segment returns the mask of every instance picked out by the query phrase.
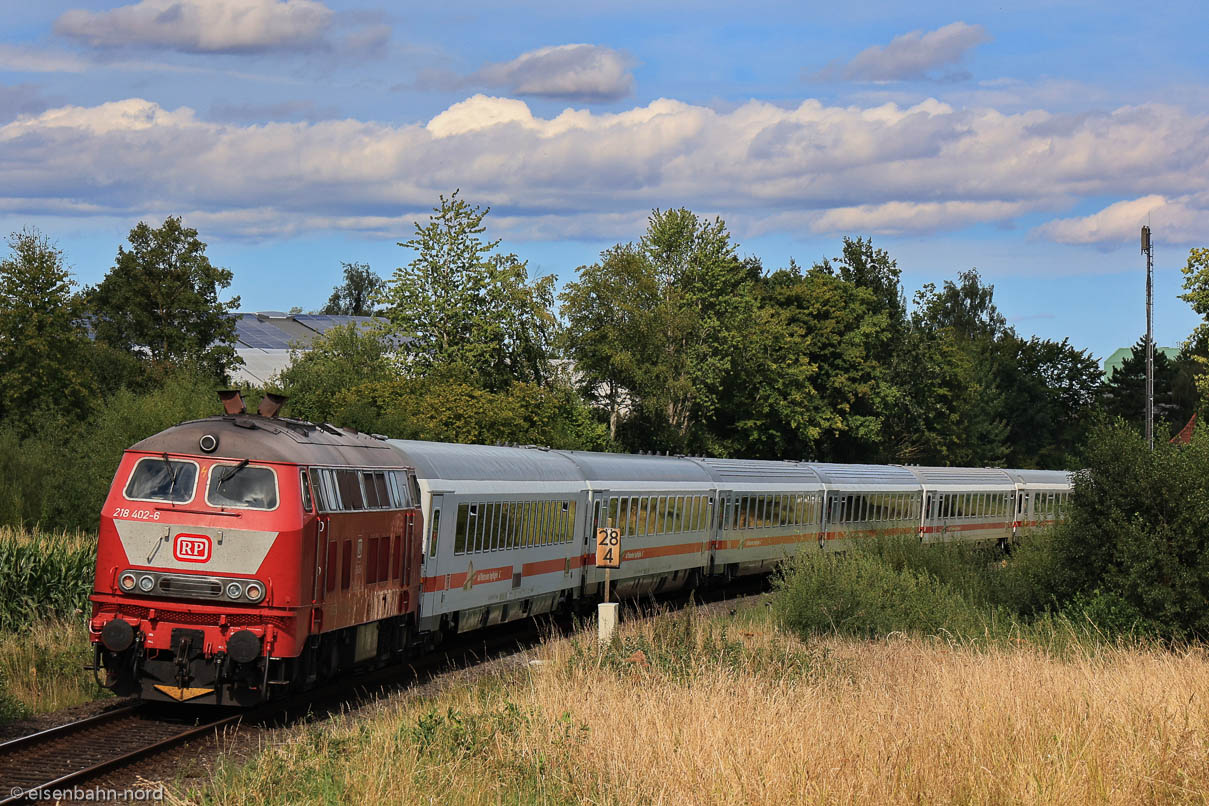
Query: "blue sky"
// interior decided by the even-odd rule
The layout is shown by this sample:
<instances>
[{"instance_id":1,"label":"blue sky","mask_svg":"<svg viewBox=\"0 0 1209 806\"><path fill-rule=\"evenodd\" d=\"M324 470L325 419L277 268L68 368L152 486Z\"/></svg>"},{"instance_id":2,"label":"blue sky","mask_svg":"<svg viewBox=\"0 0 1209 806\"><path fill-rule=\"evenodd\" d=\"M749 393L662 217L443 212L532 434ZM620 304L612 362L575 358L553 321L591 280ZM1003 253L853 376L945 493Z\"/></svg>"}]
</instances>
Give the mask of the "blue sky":
<instances>
[{"instance_id":1,"label":"blue sky","mask_svg":"<svg viewBox=\"0 0 1209 806\"><path fill-rule=\"evenodd\" d=\"M233 270L244 310L318 308L339 278L339 261L365 261L384 276L411 257L397 245L444 192L492 207L490 230L537 272L567 279L612 243L637 239L651 207L680 206L726 219L743 253L759 255L768 269L838 254L843 235L867 235L897 258L908 292L975 266L995 288L998 306L1022 334L1070 340L1102 357L1144 331L1143 263L1136 247L1139 225L1150 221L1156 242L1156 331L1160 344L1177 345L1198 322L1178 296L1188 248L1209 245L1209 13L1198 3L853 4L702 3L461 3L449 8L311 0L47 0L34 4L4 0L0 52L0 219L5 232L34 224L57 241L82 284L99 282L132 225L179 213L209 245L210 259Z\"/></svg>"}]
</instances>

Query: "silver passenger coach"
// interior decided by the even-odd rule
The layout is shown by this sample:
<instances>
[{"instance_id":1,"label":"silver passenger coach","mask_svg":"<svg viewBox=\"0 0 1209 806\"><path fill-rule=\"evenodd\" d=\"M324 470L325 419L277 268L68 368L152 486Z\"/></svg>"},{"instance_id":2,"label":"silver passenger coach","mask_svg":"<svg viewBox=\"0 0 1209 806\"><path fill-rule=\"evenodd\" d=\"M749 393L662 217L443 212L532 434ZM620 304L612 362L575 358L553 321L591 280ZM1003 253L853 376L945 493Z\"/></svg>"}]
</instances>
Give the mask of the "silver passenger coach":
<instances>
[{"instance_id":1,"label":"silver passenger coach","mask_svg":"<svg viewBox=\"0 0 1209 806\"><path fill-rule=\"evenodd\" d=\"M840 551L873 534L917 534L922 541L991 540L1005 543L1025 531L1049 527L1060 517L1071 490L1071 474L1061 471L861 465L649 456L388 440L417 471L426 525L420 631L469 630L548 612L575 599L599 596L604 574L595 568L594 529L611 524L622 532L622 566L611 574L618 598L675 590L711 577L765 573L786 556L803 551Z\"/></svg>"}]
</instances>

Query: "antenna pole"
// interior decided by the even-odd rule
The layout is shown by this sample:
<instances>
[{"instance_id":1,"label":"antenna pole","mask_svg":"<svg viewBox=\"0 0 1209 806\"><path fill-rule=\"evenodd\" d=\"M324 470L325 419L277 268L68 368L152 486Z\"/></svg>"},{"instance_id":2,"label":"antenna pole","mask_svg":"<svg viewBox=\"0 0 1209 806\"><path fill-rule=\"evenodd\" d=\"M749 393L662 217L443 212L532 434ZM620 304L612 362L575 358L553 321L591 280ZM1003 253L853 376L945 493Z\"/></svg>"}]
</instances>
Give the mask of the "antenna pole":
<instances>
[{"instance_id":1,"label":"antenna pole","mask_svg":"<svg viewBox=\"0 0 1209 806\"><path fill-rule=\"evenodd\" d=\"M1142 253L1146 255L1146 361L1145 424L1146 438L1150 451L1154 449L1153 421L1154 417L1154 365L1153 316L1153 253L1150 226L1142 226L1141 241Z\"/></svg>"}]
</instances>

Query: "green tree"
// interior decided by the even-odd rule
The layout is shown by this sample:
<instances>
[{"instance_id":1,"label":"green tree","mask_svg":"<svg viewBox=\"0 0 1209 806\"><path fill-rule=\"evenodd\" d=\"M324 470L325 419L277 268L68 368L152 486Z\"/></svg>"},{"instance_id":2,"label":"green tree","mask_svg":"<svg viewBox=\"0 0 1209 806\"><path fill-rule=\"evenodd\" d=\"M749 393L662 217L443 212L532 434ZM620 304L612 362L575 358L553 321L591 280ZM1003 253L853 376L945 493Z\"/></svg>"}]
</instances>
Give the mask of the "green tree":
<instances>
[{"instance_id":1,"label":"green tree","mask_svg":"<svg viewBox=\"0 0 1209 806\"><path fill-rule=\"evenodd\" d=\"M792 260L789 266L761 280L757 323L750 334L750 373L735 396L743 414L737 419L735 452L745 456L776 458L850 459L868 457L881 438L884 398L888 393L886 368L877 360L890 336L889 318L873 288L844 280L819 265L804 274Z\"/></svg>"},{"instance_id":2,"label":"green tree","mask_svg":"<svg viewBox=\"0 0 1209 806\"><path fill-rule=\"evenodd\" d=\"M342 422L340 413L345 404L344 394L350 389L368 383L387 380L397 375L392 363L390 344L381 331L374 329L362 329L352 323L330 329L307 350L292 350L291 363L276 380L288 398L288 410L291 416L315 422Z\"/></svg>"},{"instance_id":3,"label":"green tree","mask_svg":"<svg viewBox=\"0 0 1209 806\"><path fill-rule=\"evenodd\" d=\"M1198 400L1197 407L1202 408L1204 401L1209 400L1209 248L1191 248L1185 265L1181 270L1184 277L1183 287L1186 293L1179 298L1186 301L1204 320L1189 337L1187 347L1184 351L1190 361L1196 368L1192 375Z\"/></svg>"},{"instance_id":4,"label":"green tree","mask_svg":"<svg viewBox=\"0 0 1209 806\"><path fill-rule=\"evenodd\" d=\"M818 271L836 275L845 282L869 290L872 294L871 310L885 314L891 331L898 333L905 329L907 317L906 300L901 288L901 272L887 251L873 247L871 238L853 238L844 236L841 256L832 260L824 259L814 266Z\"/></svg>"},{"instance_id":5,"label":"green tree","mask_svg":"<svg viewBox=\"0 0 1209 806\"><path fill-rule=\"evenodd\" d=\"M595 420L589 408L572 388L557 383L541 386L524 382L513 383L506 389L495 392L456 380L430 378L420 385L411 379L398 377L348 388L339 402L336 421L366 431L388 434L394 437L478 444L517 443L547 446L563 449L602 450L609 445L606 427Z\"/></svg>"},{"instance_id":6,"label":"green tree","mask_svg":"<svg viewBox=\"0 0 1209 806\"><path fill-rule=\"evenodd\" d=\"M1146 338L1144 334L1132 348L1130 353L1104 384L1101 399L1102 408L1108 415L1121 418L1144 430L1146 394ZM1180 381L1181 368L1178 361L1173 361L1157 348L1154 352L1154 412L1156 422L1165 421L1175 429L1180 429L1191 415L1190 401L1176 396Z\"/></svg>"},{"instance_id":7,"label":"green tree","mask_svg":"<svg viewBox=\"0 0 1209 806\"><path fill-rule=\"evenodd\" d=\"M345 282L335 287L326 305L320 310L320 314L331 315L371 316L376 315L375 304L385 287L385 281L374 273L367 263L350 263L341 261Z\"/></svg>"},{"instance_id":8,"label":"green tree","mask_svg":"<svg viewBox=\"0 0 1209 806\"><path fill-rule=\"evenodd\" d=\"M11 235L7 242L11 252L0 264L0 418L28 424L37 415L72 413L82 417L90 408L95 386L86 365L90 345L82 323L82 310L69 271L63 266L63 253L37 230L28 229Z\"/></svg>"},{"instance_id":9,"label":"green tree","mask_svg":"<svg viewBox=\"0 0 1209 806\"><path fill-rule=\"evenodd\" d=\"M220 292L231 284L232 271L213 266L205 255L206 245L198 239L196 229L185 227L179 217L168 217L158 229L141 222L128 233L130 248L120 247L113 267L99 285L88 290L87 296L98 340L150 360L157 366L191 364L219 378L241 362L234 350L235 321L229 314L238 307L238 296L226 302L219 300Z\"/></svg>"},{"instance_id":10,"label":"green tree","mask_svg":"<svg viewBox=\"0 0 1209 806\"><path fill-rule=\"evenodd\" d=\"M1010 428L1003 389L998 378L1006 352L1000 343L1015 336L993 302L993 286L984 285L976 269L960 272L957 281L945 281L940 290L928 283L915 295L915 307L910 319L913 345L918 356L920 350L931 350L948 355L948 365L930 363L938 374L921 382L911 377L912 367L904 362L897 365L896 380L904 390L903 406L917 414L926 413L927 399L942 385L951 408L948 416L928 416L914 422L909 415L896 420L906 434L919 434L912 440L918 448L930 442L933 449L941 448L940 454L925 451L914 460L960 465L1000 465L1007 459Z\"/></svg>"},{"instance_id":11,"label":"green tree","mask_svg":"<svg viewBox=\"0 0 1209 806\"><path fill-rule=\"evenodd\" d=\"M724 220L699 218L685 208L652 212L640 248L651 264L660 289L661 301L657 313L656 356L641 405L643 412L670 426L663 448L694 451L715 449L718 421L725 418L725 395L740 375L755 324L756 304L755 283L760 274L759 262L740 260Z\"/></svg>"},{"instance_id":12,"label":"green tree","mask_svg":"<svg viewBox=\"0 0 1209 806\"><path fill-rule=\"evenodd\" d=\"M1087 351L1077 349L1065 338L1061 342L1034 337L1026 340L1012 334L1000 340L1001 357L997 364L997 383L1002 392L1005 416L1009 429L1007 441L1009 448L1007 464L1019 467L1065 468L1071 466L1073 456L1084 443L1096 412L1102 378L1099 362Z\"/></svg>"},{"instance_id":13,"label":"green tree","mask_svg":"<svg viewBox=\"0 0 1209 806\"><path fill-rule=\"evenodd\" d=\"M495 253L500 241L484 241L484 220L489 211L466 203L456 192L449 198L443 196L426 226L416 222L414 238L398 244L416 251L416 256L407 266L396 269L383 295L391 325L406 341L402 349L409 372L422 376L434 372L496 391L517 380L541 384L548 380L550 355L557 323L552 311L554 277L548 276L529 282L526 264L514 255Z\"/></svg>"},{"instance_id":14,"label":"green tree","mask_svg":"<svg viewBox=\"0 0 1209 806\"><path fill-rule=\"evenodd\" d=\"M584 398L607 411L611 438L616 439L623 414L649 387L648 369L655 363L658 313L661 297L653 266L633 244L614 246L604 251L597 263L577 268L577 280L567 283L560 297L566 328L563 334L564 349L575 365L577 386Z\"/></svg>"}]
</instances>

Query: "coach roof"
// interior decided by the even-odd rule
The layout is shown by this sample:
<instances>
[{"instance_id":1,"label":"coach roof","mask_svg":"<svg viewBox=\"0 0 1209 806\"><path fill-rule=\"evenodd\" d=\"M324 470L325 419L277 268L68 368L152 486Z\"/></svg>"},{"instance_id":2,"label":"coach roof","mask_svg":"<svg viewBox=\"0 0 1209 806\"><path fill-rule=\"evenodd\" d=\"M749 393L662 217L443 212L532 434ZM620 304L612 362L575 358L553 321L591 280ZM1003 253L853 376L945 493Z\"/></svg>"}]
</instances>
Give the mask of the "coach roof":
<instances>
[{"instance_id":1,"label":"coach roof","mask_svg":"<svg viewBox=\"0 0 1209 806\"><path fill-rule=\"evenodd\" d=\"M583 481L576 465L559 452L536 448L475 445L392 439L386 442L402 454L406 464L413 465L421 478L432 479L491 481Z\"/></svg>"}]
</instances>

